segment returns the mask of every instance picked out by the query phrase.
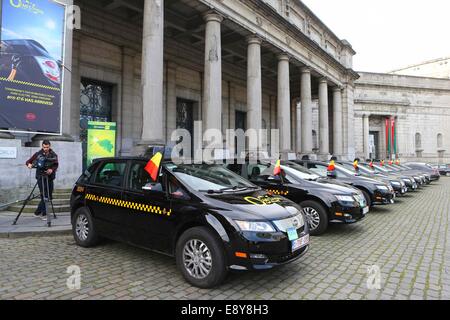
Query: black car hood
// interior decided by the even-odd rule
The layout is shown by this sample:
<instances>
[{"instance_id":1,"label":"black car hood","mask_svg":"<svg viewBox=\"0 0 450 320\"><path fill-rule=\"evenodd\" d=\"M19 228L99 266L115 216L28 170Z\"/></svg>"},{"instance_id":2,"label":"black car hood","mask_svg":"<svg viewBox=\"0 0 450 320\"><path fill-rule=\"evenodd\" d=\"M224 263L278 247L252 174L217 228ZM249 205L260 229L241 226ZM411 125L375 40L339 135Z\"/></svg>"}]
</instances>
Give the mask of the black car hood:
<instances>
[{"instance_id":1,"label":"black car hood","mask_svg":"<svg viewBox=\"0 0 450 320\"><path fill-rule=\"evenodd\" d=\"M239 219L256 221L279 220L290 218L298 214L299 207L294 203L287 199L280 196L272 196L264 191L253 191L251 192L236 192L230 193L226 192L221 194L206 194L202 196L205 206L217 211L219 211L224 215L232 219Z\"/></svg>"},{"instance_id":2,"label":"black car hood","mask_svg":"<svg viewBox=\"0 0 450 320\"><path fill-rule=\"evenodd\" d=\"M335 195L339 194L340 195L350 195L355 193L355 192L352 187L346 184L342 183L334 183L334 181L326 180L319 179L318 181L306 181L302 184L302 188L306 187L309 189L316 189L323 192L328 192Z\"/></svg>"}]
</instances>

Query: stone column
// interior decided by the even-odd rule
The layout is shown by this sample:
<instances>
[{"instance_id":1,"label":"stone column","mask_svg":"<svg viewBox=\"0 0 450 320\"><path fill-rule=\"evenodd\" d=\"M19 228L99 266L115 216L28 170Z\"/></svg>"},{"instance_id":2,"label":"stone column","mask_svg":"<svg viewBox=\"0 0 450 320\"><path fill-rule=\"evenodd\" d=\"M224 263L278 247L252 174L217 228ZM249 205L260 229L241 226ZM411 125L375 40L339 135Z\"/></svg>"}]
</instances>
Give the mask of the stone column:
<instances>
[{"instance_id":1,"label":"stone column","mask_svg":"<svg viewBox=\"0 0 450 320\"><path fill-rule=\"evenodd\" d=\"M297 100L296 109L296 150L297 154L300 154L302 151L302 145L301 132L302 128L301 121L301 112L302 114L301 107L301 102Z\"/></svg>"},{"instance_id":2,"label":"stone column","mask_svg":"<svg viewBox=\"0 0 450 320\"><path fill-rule=\"evenodd\" d=\"M349 82L344 86L342 94L342 102L343 124L343 155L349 160L353 160L356 155L355 149L354 128L354 86L353 82Z\"/></svg>"},{"instance_id":3,"label":"stone column","mask_svg":"<svg viewBox=\"0 0 450 320\"><path fill-rule=\"evenodd\" d=\"M176 86L177 70L177 65L170 61L167 64L167 68L166 72L167 76L167 86L166 91L167 89L166 112L166 140L170 141L172 133L176 128L177 106Z\"/></svg>"},{"instance_id":4,"label":"stone column","mask_svg":"<svg viewBox=\"0 0 450 320\"><path fill-rule=\"evenodd\" d=\"M309 68L301 68L301 88L302 120L302 130L301 134L302 140L302 154L307 155L312 154L313 150L312 124L313 121L312 116L312 105L311 82L311 72Z\"/></svg>"},{"instance_id":5,"label":"stone column","mask_svg":"<svg viewBox=\"0 0 450 320\"><path fill-rule=\"evenodd\" d=\"M206 23L205 46L204 86L203 108L204 130L211 129L217 129L221 131L222 111L222 68L221 45L221 24L223 19L219 14L213 13L209 13L204 16Z\"/></svg>"},{"instance_id":6,"label":"stone column","mask_svg":"<svg viewBox=\"0 0 450 320\"><path fill-rule=\"evenodd\" d=\"M328 159L329 153L329 123L328 100L328 86L326 78L321 78L319 85L319 142L320 154Z\"/></svg>"},{"instance_id":7,"label":"stone column","mask_svg":"<svg viewBox=\"0 0 450 320\"><path fill-rule=\"evenodd\" d=\"M342 114L342 89L339 87L335 87L333 90L333 155L339 157L343 155L343 136L342 127L343 123Z\"/></svg>"},{"instance_id":8,"label":"stone column","mask_svg":"<svg viewBox=\"0 0 450 320\"><path fill-rule=\"evenodd\" d=\"M142 77L141 81L142 85L143 109L143 125L141 141L137 144L144 148L150 145L162 145L166 142L164 141L163 120L163 90L164 68L163 52L164 48L164 0L158 1L144 1L144 8L143 39L142 66Z\"/></svg>"},{"instance_id":9,"label":"stone column","mask_svg":"<svg viewBox=\"0 0 450 320\"><path fill-rule=\"evenodd\" d=\"M278 55L278 127L280 134L280 152L285 153L289 152L291 148L291 131L290 108L291 108L290 89L289 57L285 54Z\"/></svg>"},{"instance_id":10,"label":"stone column","mask_svg":"<svg viewBox=\"0 0 450 320\"><path fill-rule=\"evenodd\" d=\"M135 51L127 47L123 47L122 52L122 76L121 105L118 114L118 125L117 140L119 141L118 148L118 154L122 156L127 156L131 155L133 146L133 141L132 137L133 133L133 119L132 115L134 102L134 64L136 53Z\"/></svg>"},{"instance_id":11,"label":"stone column","mask_svg":"<svg viewBox=\"0 0 450 320\"><path fill-rule=\"evenodd\" d=\"M365 114L363 116L363 139L364 151L364 155L365 159L363 160L369 159L370 155L369 140L369 115Z\"/></svg>"},{"instance_id":12,"label":"stone column","mask_svg":"<svg viewBox=\"0 0 450 320\"><path fill-rule=\"evenodd\" d=\"M252 129L257 131L258 135L262 126L262 83L261 60L261 45L262 41L257 37L252 36L247 39L248 43L248 57L247 61L248 65L247 70L247 129ZM261 146L261 141L259 141L257 146L248 145L250 151ZM261 136L257 139L260 140Z\"/></svg>"}]
</instances>

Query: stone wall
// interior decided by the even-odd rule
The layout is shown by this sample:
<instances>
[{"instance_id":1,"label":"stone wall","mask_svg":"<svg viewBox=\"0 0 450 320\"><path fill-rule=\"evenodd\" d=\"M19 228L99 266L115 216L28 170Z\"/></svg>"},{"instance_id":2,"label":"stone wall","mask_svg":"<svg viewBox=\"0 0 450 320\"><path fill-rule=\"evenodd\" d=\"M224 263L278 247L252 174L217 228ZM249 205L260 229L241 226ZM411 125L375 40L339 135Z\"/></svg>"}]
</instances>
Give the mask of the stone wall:
<instances>
[{"instance_id":1,"label":"stone wall","mask_svg":"<svg viewBox=\"0 0 450 320\"><path fill-rule=\"evenodd\" d=\"M0 147L12 147L17 149L17 159L0 159L0 206L3 204L25 199L33 188L36 182L34 170L30 170L26 168L25 163L34 153L40 150L40 147L23 147L21 140L10 140L0 139ZM55 188L62 189L67 189L72 188L74 184L81 174L82 151L80 143L60 142L52 142L52 147L58 155L60 164L57 173L57 178L55 181Z\"/></svg>"}]
</instances>

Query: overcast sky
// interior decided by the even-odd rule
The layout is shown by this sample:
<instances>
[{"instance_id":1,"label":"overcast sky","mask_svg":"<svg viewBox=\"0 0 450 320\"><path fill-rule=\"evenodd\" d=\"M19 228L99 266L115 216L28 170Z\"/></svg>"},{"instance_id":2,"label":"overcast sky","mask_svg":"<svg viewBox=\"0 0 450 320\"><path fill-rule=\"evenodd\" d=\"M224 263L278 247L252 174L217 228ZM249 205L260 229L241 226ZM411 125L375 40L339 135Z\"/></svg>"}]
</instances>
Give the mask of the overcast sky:
<instances>
[{"instance_id":1,"label":"overcast sky","mask_svg":"<svg viewBox=\"0 0 450 320\"><path fill-rule=\"evenodd\" d=\"M450 0L302 0L339 38L349 40L357 54L354 59L354 69L358 71L379 72L386 72L420 62L450 56Z\"/></svg>"}]
</instances>

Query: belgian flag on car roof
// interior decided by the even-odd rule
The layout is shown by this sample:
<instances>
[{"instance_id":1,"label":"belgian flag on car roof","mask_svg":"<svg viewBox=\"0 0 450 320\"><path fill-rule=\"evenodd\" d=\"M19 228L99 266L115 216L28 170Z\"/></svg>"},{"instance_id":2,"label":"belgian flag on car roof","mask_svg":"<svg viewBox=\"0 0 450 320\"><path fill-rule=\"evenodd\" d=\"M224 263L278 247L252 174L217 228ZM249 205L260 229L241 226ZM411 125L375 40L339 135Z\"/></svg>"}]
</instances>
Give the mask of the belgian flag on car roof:
<instances>
[{"instance_id":1,"label":"belgian flag on car roof","mask_svg":"<svg viewBox=\"0 0 450 320\"><path fill-rule=\"evenodd\" d=\"M158 178L159 173L161 164L163 158L163 154L161 152L157 152L153 157L147 164L145 168L145 171L147 171L151 177L154 182L156 182Z\"/></svg>"}]
</instances>

